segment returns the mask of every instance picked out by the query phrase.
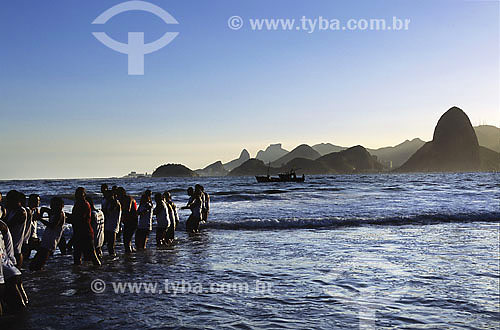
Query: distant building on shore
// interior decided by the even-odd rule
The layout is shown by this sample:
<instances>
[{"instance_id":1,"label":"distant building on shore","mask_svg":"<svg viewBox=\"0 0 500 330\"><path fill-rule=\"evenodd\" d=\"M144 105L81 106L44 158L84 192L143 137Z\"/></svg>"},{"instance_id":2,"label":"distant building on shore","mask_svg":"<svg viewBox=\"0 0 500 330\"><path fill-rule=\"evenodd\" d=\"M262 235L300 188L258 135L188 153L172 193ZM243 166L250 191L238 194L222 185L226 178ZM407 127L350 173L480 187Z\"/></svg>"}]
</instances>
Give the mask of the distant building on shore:
<instances>
[{"instance_id":1,"label":"distant building on shore","mask_svg":"<svg viewBox=\"0 0 500 330\"><path fill-rule=\"evenodd\" d=\"M138 173L135 171L133 171L123 177L126 178L142 178L151 177L151 175L147 173L147 172L143 174L142 173Z\"/></svg>"}]
</instances>

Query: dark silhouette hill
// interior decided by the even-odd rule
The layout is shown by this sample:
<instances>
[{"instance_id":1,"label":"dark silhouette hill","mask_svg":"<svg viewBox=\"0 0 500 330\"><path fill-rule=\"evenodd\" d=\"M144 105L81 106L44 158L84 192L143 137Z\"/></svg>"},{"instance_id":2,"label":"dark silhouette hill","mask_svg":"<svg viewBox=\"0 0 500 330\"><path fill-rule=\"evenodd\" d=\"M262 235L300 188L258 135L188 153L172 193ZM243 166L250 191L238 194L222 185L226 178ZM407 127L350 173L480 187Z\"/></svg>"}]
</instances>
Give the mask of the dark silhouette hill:
<instances>
[{"instance_id":1,"label":"dark silhouette hill","mask_svg":"<svg viewBox=\"0 0 500 330\"><path fill-rule=\"evenodd\" d=\"M476 171L481 170L480 148L477 137L468 117L463 110L457 107L452 107L442 115L437 124L434 131L433 140L425 144L411 156L409 160L398 169L399 172L457 172ZM489 153L483 152L485 154L489 155Z\"/></svg>"},{"instance_id":2,"label":"dark silhouette hill","mask_svg":"<svg viewBox=\"0 0 500 330\"><path fill-rule=\"evenodd\" d=\"M278 172L287 172L294 169L297 173L304 174L312 175L317 174L328 174L332 172L331 169L324 164L315 160L308 159L302 158L295 158L289 162L285 165L280 168Z\"/></svg>"},{"instance_id":3,"label":"dark silhouette hill","mask_svg":"<svg viewBox=\"0 0 500 330\"><path fill-rule=\"evenodd\" d=\"M487 148L492 150L496 152L500 152L500 128L494 126L488 125L475 126L474 128L478 141L479 145Z\"/></svg>"},{"instance_id":4,"label":"dark silhouette hill","mask_svg":"<svg viewBox=\"0 0 500 330\"><path fill-rule=\"evenodd\" d=\"M338 152L347 149L346 147L345 147L334 145L330 143L322 143L314 145L311 147L315 150L322 156L333 152Z\"/></svg>"},{"instance_id":5,"label":"dark silhouette hill","mask_svg":"<svg viewBox=\"0 0 500 330\"><path fill-rule=\"evenodd\" d=\"M266 175L268 172L268 168L270 174L275 174L279 171L274 168L269 168L263 161L253 158L251 158L238 167L229 172L228 176L243 176Z\"/></svg>"},{"instance_id":6,"label":"dark silhouette hill","mask_svg":"<svg viewBox=\"0 0 500 330\"><path fill-rule=\"evenodd\" d=\"M330 153L316 160L328 168L334 173L355 173L378 172L382 171L385 168L363 147L358 145L339 152Z\"/></svg>"},{"instance_id":7,"label":"dark silhouette hill","mask_svg":"<svg viewBox=\"0 0 500 330\"><path fill-rule=\"evenodd\" d=\"M240 154L239 158L236 159L229 162L225 164L223 164L223 167L228 171L230 171L237 167L241 165L245 162L250 159L250 155L248 151L245 149L244 148Z\"/></svg>"},{"instance_id":8,"label":"dark silhouette hill","mask_svg":"<svg viewBox=\"0 0 500 330\"><path fill-rule=\"evenodd\" d=\"M279 144L272 144L267 147L265 151L261 150L259 150L255 158L261 160L265 163L268 164L266 163L272 162L284 156L290 152L282 148L282 144L278 143Z\"/></svg>"},{"instance_id":9,"label":"dark silhouette hill","mask_svg":"<svg viewBox=\"0 0 500 330\"><path fill-rule=\"evenodd\" d=\"M307 159L314 160L322 156L311 147L305 144L302 144L297 147L282 157L271 163L271 166L278 168L286 164L290 161L296 158L303 158Z\"/></svg>"},{"instance_id":10,"label":"dark silhouette hill","mask_svg":"<svg viewBox=\"0 0 500 330\"><path fill-rule=\"evenodd\" d=\"M499 172L500 170L500 153L494 151L485 147L481 146L479 148L480 159L481 161L481 171L495 172Z\"/></svg>"},{"instance_id":11,"label":"dark silhouette hill","mask_svg":"<svg viewBox=\"0 0 500 330\"><path fill-rule=\"evenodd\" d=\"M203 176L224 176L228 174L228 172L224 167L221 161L218 161L202 169L196 170L195 171L198 175Z\"/></svg>"},{"instance_id":12,"label":"dark silhouette hill","mask_svg":"<svg viewBox=\"0 0 500 330\"><path fill-rule=\"evenodd\" d=\"M152 173L152 177L196 177L199 175L185 166L180 164L167 164L159 167Z\"/></svg>"},{"instance_id":13,"label":"dark silhouette hill","mask_svg":"<svg viewBox=\"0 0 500 330\"><path fill-rule=\"evenodd\" d=\"M387 167L391 169L391 161L392 163L392 168L396 168L400 166L406 162L415 152L425 144L425 142L418 138L411 140L407 140L395 146L391 147L386 147L375 149L366 149L372 155L377 156L378 160Z\"/></svg>"}]
</instances>

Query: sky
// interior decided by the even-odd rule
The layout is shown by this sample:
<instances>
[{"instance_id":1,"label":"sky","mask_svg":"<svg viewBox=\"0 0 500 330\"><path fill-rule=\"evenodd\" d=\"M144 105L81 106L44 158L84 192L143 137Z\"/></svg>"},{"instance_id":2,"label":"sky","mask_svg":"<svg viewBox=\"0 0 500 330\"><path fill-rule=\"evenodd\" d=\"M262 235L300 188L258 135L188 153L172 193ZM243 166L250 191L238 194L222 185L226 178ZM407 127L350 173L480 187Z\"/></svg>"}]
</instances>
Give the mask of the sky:
<instances>
[{"instance_id":1,"label":"sky","mask_svg":"<svg viewBox=\"0 0 500 330\"><path fill-rule=\"evenodd\" d=\"M106 177L125 175L131 171L151 173L157 166L167 163L181 163L195 170L219 160L226 162L236 158L244 147L252 154L272 143L281 143L289 150L302 143L313 144L324 142L345 146L361 145L371 148L393 145L416 137L430 141L436 121L449 107L458 106L468 114L473 125L488 124L499 126L499 1L424 0L371 1L217 0L150 0L173 16L180 24L167 24L154 14L142 11L129 11L116 15L103 25L90 24L105 10L124 1L108 0L2 0L0 9L0 179ZM392 23L392 16L411 19L407 31L278 31L252 31L249 19L264 18L314 19L320 17L345 22L349 19L385 18ZM104 32L117 41L127 43L128 32L144 32L146 43L153 42L167 32L179 32L178 36L164 48L145 56L144 75L127 75L128 57L105 46L93 36L91 32ZM228 28L228 19L236 15L242 17L243 25L238 31Z\"/></svg>"}]
</instances>

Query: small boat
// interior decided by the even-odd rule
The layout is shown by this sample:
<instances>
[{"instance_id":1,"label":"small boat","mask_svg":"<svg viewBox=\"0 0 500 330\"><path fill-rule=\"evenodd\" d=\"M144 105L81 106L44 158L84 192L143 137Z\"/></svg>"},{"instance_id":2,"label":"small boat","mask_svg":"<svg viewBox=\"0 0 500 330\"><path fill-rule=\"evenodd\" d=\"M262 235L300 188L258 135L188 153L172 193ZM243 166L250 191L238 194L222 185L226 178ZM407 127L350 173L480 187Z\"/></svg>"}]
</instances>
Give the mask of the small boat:
<instances>
[{"instance_id":1,"label":"small boat","mask_svg":"<svg viewBox=\"0 0 500 330\"><path fill-rule=\"evenodd\" d=\"M295 171L293 170L288 171L290 172L278 174L278 177L272 177L268 174L267 176L256 176L256 179L258 183L282 182L304 182L305 178L304 174L301 176L297 176Z\"/></svg>"}]
</instances>

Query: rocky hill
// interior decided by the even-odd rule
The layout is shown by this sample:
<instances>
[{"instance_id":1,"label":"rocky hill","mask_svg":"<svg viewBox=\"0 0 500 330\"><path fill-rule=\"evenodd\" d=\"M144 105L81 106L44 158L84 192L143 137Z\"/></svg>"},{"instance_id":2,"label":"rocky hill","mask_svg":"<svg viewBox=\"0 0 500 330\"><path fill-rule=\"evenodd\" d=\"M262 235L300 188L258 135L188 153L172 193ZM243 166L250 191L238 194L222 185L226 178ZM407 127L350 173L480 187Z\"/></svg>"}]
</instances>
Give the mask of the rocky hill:
<instances>
[{"instance_id":1,"label":"rocky hill","mask_svg":"<svg viewBox=\"0 0 500 330\"><path fill-rule=\"evenodd\" d=\"M334 173L356 173L379 172L384 170L383 165L378 162L364 147L358 145L339 152L335 152L321 157L316 161L323 164Z\"/></svg>"},{"instance_id":2,"label":"rocky hill","mask_svg":"<svg viewBox=\"0 0 500 330\"><path fill-rule=\"evenodd\" d=\"M218 161L202 169L196 170L195 171L198 175L203 176L224 176L228 174L229 173L224 167L221 161Z\"/></svg>"},{"instance_id":3,"label":"rocky hill","mask_svg":"<svg viewBox=\"0 0 500 330\"><path fill-rule=\"evenodd\" d=\"M245 149L244 148L240 154L239 158L236 159L229 162L225 164L223 164L224 169L228 171L230 171L237 167L241 165L245 162L250 159L250 155L248 151Z\"/></svg>"},{"instance_id":4,"label":"rocky hill","mask_svg":"<svg viewBox=\"0 0 500 330\"><path fill-rule=\"evenodd\" d=\"M400 166L406 162L415 152L425 144L425 142L418 138L411 140L407 140L395 146L391 147L385 147L377 149L367 149L370 154L376 156L380 162L389 168L396 168Z\"/></svg>"},{"instance_id":5,"label":"rocky hill","mask_svg":"<svg viewBox=\"0 0 500 330\"><path fill-rule=\"evenodd\" d=\"M345 147L334 145L330 143L322 143L314 145L311 147L315 150L322 156L333 152L338 152L347 149L346 147Z\"/></svg>"},{"instance_id":6,"label":"rocky hill","mask_svg":"<svg viewBox=\"0 0 500 330\"><path fill-rule=\"evenodd\" d=\"M266 175L268 172L268 168L270 174L276 174L278 170L274 168L269 168L263 161L253 158L248 160L238 167L229 172L228 176L243 176Z\"/></svg>"},{"instance_id":7,"label":"rocky hill","mask_svg":"<svg viewBox=\"0 0 500 330\"><path fill-rule=\"evenodd\" d=\"M180 164L167 164L159 167L153 172L152 177L196 177L199 175L185 166Z\"/></svg>"},{"instance_id":8,"label":"rocky hill","mask_svg":"<svg viewBox=\"0 0 500 330\"><path fill-rule=\"evenodd\" d=\"M497 154L496 152L480 146L475 132L468 117L463 110L457 107L452 107L442 115L437 124L434 131L433 140L425 144L411 156L409 160L400 167L397 171L402 172L453 172L486 171L493 170Z\"/></svg>"},{"instance_id":9,"label":"rocky hill","mask_svg":"<svg viewBox=\"0 0 500 330\"><path fill-rule=\"evenodd\" d=\"M261 160L265 163L273 162L281 157L282 157L289 153L290 152L282 148L282 144L278 143L279 144L272 144L267 147L265 151L261 150L259 150L255 158Z\"/></svg>"},{"instance_id":10,"label":"rocky hill","mask_svg":"<svg viewBox=\"0 0 500 330\"><path fill-rule=\"evenodd\" d=\"M279 168L280 167L287 164L290 161L296 158L303 158L307 159L314 160L322 156L311 147L305 144L302 144L297 147L282 157L271 163L271 166Z\"/></svg>"},{"instance_id":11,"label":"rocky hill","mask_svg":"<svg viewBox=\"0 0 500 330\"><path fill-rule=\"evenodd\" d=\"M494 126L488 125L482 125L474 127L475 132L478 139L479 145L500 153L500 128Z\"/></svg>"}]
</instances>

